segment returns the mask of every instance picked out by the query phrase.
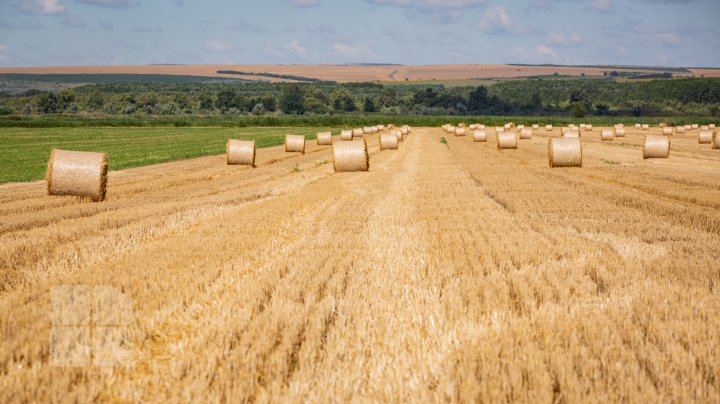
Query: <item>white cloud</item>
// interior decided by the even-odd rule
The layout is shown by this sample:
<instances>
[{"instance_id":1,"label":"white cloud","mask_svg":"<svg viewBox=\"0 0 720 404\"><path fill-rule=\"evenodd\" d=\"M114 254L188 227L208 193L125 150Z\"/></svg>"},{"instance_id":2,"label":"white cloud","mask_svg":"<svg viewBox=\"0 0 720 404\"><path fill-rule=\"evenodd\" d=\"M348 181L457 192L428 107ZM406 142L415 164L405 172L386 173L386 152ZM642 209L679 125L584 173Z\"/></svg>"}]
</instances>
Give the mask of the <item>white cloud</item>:
<instances>
[{"instance_id":1,"label":"white cloud","mask_svg":"<svg viewBox=\"0 0 720 404\"><path fill-rule=\"evenodd\" d=\"M75 0L76 2L84 4L100 6L100 7L117 8L128 8L136 6L140 4L138 0Z\"/></svg>"},{"instance_id":2,"label":"white cloud","mask_svg":"<svg viewBox=\"0 0 720 404\"><path fill-rule=\"evenodd\" d=\"M501 6L496 6L496 7L486 10L478 26L481 31L492 34L502 34L511 35L523 33L525 31L512 22L505 8Z\"/></svg>"},{"instance_id":3,"label":"white cloud","mask_svg":"<svg viewBox=\"0 0 720 404\"><path fill-rule=\"evenodd\" d=\"M540 45L535 48L535 52L541 55L545 56L549 56L553 58L553 59L557 59L558 58L558 54L551 48L545 45Z\"/></svg>"},{"instance_id":4,"label":"white cloud","mask_svg":"<svg viewBox=\"0 0 720 404\"><path fill-rule=\"evenodd\" d=\"M346 62L358 62L376 58L375 53L369 48L365 46L356 46L345 43L334 43L332 46L334 53L337 56L335 60L341 59Z\"/></svg>"},{"instance_id":5,"label":"white cloud","mask_svg":"<svg viewBox=\"0 0 720 404\"><path fill-rule=\"evenodd\" d=\"M305 55L306 51L306 48L301 45L300 44L297 40L292 40L287 46L286 44L286 49L290 52L296 55L301 56Z\"/></svg>"},{"instance_id":6,"label":"white cloud","mask_svg":"<svg viewBox=\"0 0 720 404\"><path fill-rule=\"evenodd\" d=\"M24 0L15 4L15 7L22 12L32 14L39 14L52 15L61 14L66 11L66 7L60 3L60 0Z\"/></svg>"},{"instance_id":7,"label":"white cloud","mask_svg":"<svg viewBox=\"0 0 720 404\"><path fill-rule=\"evenodd\" d=\"M551 45L562 47L569 47L581 45L584 42L582 36L579 34L574 32L568 35L565 35L561 33L550 33L548 36L547 42Z\"/></svg>"},{"instance_id":8,"label":"white cloud","mask_svg":"<svg viewBox=\"0 0 720 404\"><path fill-rule=\"evenodd\" d=\"M591 0L590 8L594 10L602 13L606 13L610 14L615 12L614 0Z\"/></svg>"},{"instance_id":9,"label":"white cloud","mask_svg":"<svg viewBox=\"0 0 720 404\"><path fill-rule=\"evenodd\" d=\"M409 11L408 17L412 18L419 14L430 17L431 21L437 23L450 23L455 22L462 18L463 12L468 9L483 6L487 0L364 0L369 3L378 6L392 6L405 9Z\"/></svg>"},{"instance_id":10,"label":"white cloud","mask_svg":"<svg viewBox=\"0 0 720 404\"><path fill-rule=\"evenodd\" d=\"M315 7L321 5L321 0L288 0L287 3L293 6L298 7Z\"/></svg>"},{"instance_id":11,"label":"white cloud","mask_svg":"<svg viewBox=\"0 0 720 404\"><path fill-rule=\"evenodd\" d=\"M664 32L655 34L655 38L657 42L663 46L670 47L676 47L681 45L682 41L680 37L676 34L671 32Z\"/></svg>"},{"instance_id":12,"label":"white cloud","mask_svg":"<svg viewBox=\"0 0 720 404\"><path fill-rule=\"evenodd\" d=\"M215 40L210 40L205 42L204 47L205 50L216 52L227 52L235 50L235 46L229 43Z\"/></svg>"}]
</instances>

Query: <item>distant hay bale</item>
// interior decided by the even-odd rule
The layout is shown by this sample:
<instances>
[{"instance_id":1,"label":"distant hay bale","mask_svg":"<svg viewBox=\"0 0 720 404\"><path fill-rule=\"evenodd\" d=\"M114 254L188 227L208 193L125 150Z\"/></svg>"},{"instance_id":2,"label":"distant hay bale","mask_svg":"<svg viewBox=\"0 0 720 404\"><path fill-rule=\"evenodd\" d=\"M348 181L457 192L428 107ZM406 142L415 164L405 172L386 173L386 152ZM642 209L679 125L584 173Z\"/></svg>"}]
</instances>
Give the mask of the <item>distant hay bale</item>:
<instances>
[{"instance_id":1,"label":"distant hay bale","mask_svg":"<svg viewBox=\"0 0 720 404\"><path fill-rule=\"evenodd\" d=\"M585 131L593 131L593 125L591 124L587 124L585 128Z\"/></svg>"},{"instance_id":2,"label":"distant hay bale","mask_svg":"<svg viewBox=\"0 0 720 404\"><path fill-rule=\"evenodd\" d=\"M517 149L518 143L518 137L517 133L512 131L500 133L497 134L497 149Z\"/></svg>"},{"instance_id":3,"label":"distant hay bale","mask_svg":"<svg viewBox=\"0 0 720 404\"><path fill-rule=\"evenodd\" d=\"M411 126L407 126L408 132L410 134L412 133L413 129Z\"/></svg>"},{"instance_id":4,"label":"distant hay bale","mask_svg":"<svg viewBox=\"0 0 720 404\"><path fill-rule=\"evenodd\" d=\"M624 124L622 123L618 123L620 124L615 124L614 127L617 128L624 128Z\"/></svg>"},{"instance_id":5,"label":"distant hay bale","mask_svg":"<svg viewBox=\"0 0 720 404\"><path fill-rule=\"evenodd\" d=\"M362 128L356 128L354 129L353 130L353 137L357 138L358 137L363 137L364 133L364 129Z\"/></svg>"},{"instance_id":6,"label":"distant hay bale","mask_svg":"<svg viewBox=\"0 0 720 404\"><path fill-rule=\"evenodd\" d=\"M449 126L447 132L450 134L455 134L455 133L458 128L457 128L454 126ZM406 135L407 133L407 129L405 128L403 128L403 135Z\"/></svg>"},{"instance_id":7,"label":"distant hay bale","mask_svg":"<svg viewBox=\"0 0 720 404\"><path fill-rule=\"evenodd\" d=\"M585 124L580 124L579 127L580 130L585 130L585 129L587 125Z\"/></svg>"},{"instance_id":8,"label":"distant hay bale","mask_svg":"<svg viewBox=\"0 0 720 404\"><path fill-rule=\"evenodd\" d=\"M636 129L641 129L642 127L643 126L639 123L636 123L635 126Z\"/></svg>"},{"instance_id":9,"label":"distant hay bale","mask_svg":"<svg viewBox=\"0 0 720 404\"><path fill-rule=\"evenodd\" d=\"M520 130L520 133L519 138L522 140L527 140L532 139L533 132L531 128L524 128Z\"/></svg>"},{"instance_id":10,"label":"distant hay bale","mask_svg":"<svg viewBox=\"0 0 720 404\"><path fill-rule=\"evenodd\" d=\"M455 136L465 136L465 128L463 127L459 127L461 128L457 128L455 132Z\"/></svg>"},{"instance_id":11,"label":"distant hay bale","mask_svg":"<svg viewBox=\"0 0 720 404\"><path fill-rule=\"evenodd\" d=\"M378 126L372 126L371 128L371 132L374 133L378 133L379 131L379 130Z\"/></svg>"},{"instance_id":12,"label":"distant hay bale","mask_svg":"<svg viewBox=\"0 0 720 404\"><path fill-rule=\"evenodd\" d=\"M615 133L613 129L602 129L601 132L601 141L613 141L615 138Z\"/></svg>"},{"instance_id":13,"label":"distant hay bale","mask_svg":"<svg viewBox=\"0 0 720 404\"><path fill-rule=\"evenodd\" d=\"M539 129L539 125L537 124L533 124L532 127L532 129L536 130Z\"/></svg>"},{"instance_id":14,"label":"distant hay bale","mask_svg":"<svg viewBox=\"0 0 720 404\"><path fill-rule=\"evenodd\" d=\"M330 132L319 132L316 134L317 144L318 145L331 145L332 143L332 133Z\"/></svg>"},{"instance_id":15,"label":"distant hay bale","mask_svg":"<svg viewBox=\"0 0 720 404\"><path fill-rule=\"evenodd\" d=\"M570 136L565 138L550 138L548 145L548 155L549 165L551 168L560 167L582 167L582 145L579 137L571 138Z\"/></svg>"},{"instance_id":16,"label":"distant hay bale","mask_svg":"<svg viewBox=\"0 0 720 404\"><path fill-rule=\"evenodd\" d=\"M664 128L667 127L667 124L664 122L660 123L659 126L660 128Z\"/></svg>"},{"instance_id":17,"label":"distant hay bale","mask_svg":"<svg viewBox=\"0 0 720 404\"><path fill-rule=\"evenodd\" d=\"M716 127L716 125L714 124L710 124L708 125L710 129L715 129Z\"/></svg>"},{"instance_id":18,"label":"distant hay bale","mask_svg":"<svg viewBox=\"0 0 720 404\"><path fill-rule=\"evenodd\" d=\"M395 129L395 125L393 124L388 124L388 129Z\"/></svg>"},{"instance_id":19,"label":"distant hay bale","mask_svg":"<svg viewBox=\"0 0 720 404\"><path fill-rule=\"evenodd\" d=\"M673 128L671 127L664 127L662 131L663 135L668 136L673 134Z\"/></svg>"},{"instance_id":20,"label":"distant hay bale","mask_svg":"<svg viewBox=\"0 0 720 404\"><path fill-rule=\"evenodd\" d=\"M495 130L496 133L503 133L505 132L505 128L503 127L496 127Z\"/></svg>"},{"instance_id":21,"label":"distant hay bale","mask_svg":"<svg viewBox=\"0 0 720 404\"><path fill-rule=\"evenodd\" d=\"M385 126L383 125L378 125L378 127L379 131L383 131L385 130Z\"/></svg>"},{"instance_id":22,"label":"distant hay bale","mask_svg":"<svg viewBox=\"0 0 720 404\"><path fill-rule=\"evenodd\" d=\"M405 136L409 135L410 132L408 127L404 126L401 129L401 133L404 137ZM453 129L454 131L454 127L450 127Z\"/></svg>"},{"instance_id":23,"label":"distant hay bale","mask_svg":"<svg viewBox=\"0 0 720 404\"><path fill-rule=\"evenodd\" d=\"M699 132L698 139L698 143L701 144L710 144L712 143L713 135L714 132L709 130L702 130Z\"/></svg>"},{"instance_id":24,"label":"distant hay bale","mask_svg":"<svg viewBox=\"0 0 720 404\"><path fill-rule=\"evenodd\" d=\"M477 126L474 124L470 124L468 128L470 130L475 130Z\"/></svg>"},{"instance_id":25,"label":"distant hay bale","mask_svg":"<svg viewBox=\"0 0 720 404\"><path fill-rule=\"evenodd\" d=\"M616 137L625 137L626 131L624 127L618 127L615 129L615 133Z\"/></svg>"},{"instance_id":26,"label":"distant hay bale","mask_svg":"<svg viewBox=\"0 0 720 404\"><path fill-rule=\"evenodd\" d=\"M305 137L302 135L293 135L287 134L285 138L285 152L298 152L304 154L305 152Z\"/></svg>"},{"instance_id":27,"label":"distant hay bale","mask_svg":"<svg viewBox=\"0 0 720 404\"><path fill-rule=\"evenodd\" d=\"M649 124L643 124L642 126L642 130L649 130L650 128Z\"/></svg>"},{"instance_id":28,"label":"distant hay bale","mask_svg":"<svg viewBox=\"0 0 720 404\"><path fill-rule=\"evenodd\" d=\"M580 136L580 132L577 130L566 130L562 135L564 136L562 137L573 138L579 138Z\"/></svg>"},{"instance_id":29,"label":"distant hay bale","mask_svg":"<svg viewBox=\"0 0 720 404\"><path fill-rule=\"evenodd\" d=\"M444 132L447 132L448 124L443 124L441 127Z\"/></svg>"},{"instance_id":30,"label":"distant hay bale","mask_svg":"<svg viewBox=\"0 0 720 404\"><path fill-rule=\"evenodd\" d=\"M553 131L553 125L546 125L545 128L545 130L549 132L552 131Z\"/></svg>"},{"instance_id":31,"label":"distant hay bale","mask_svg":"<svg viewBox=\"0 0 720 404\"><path fill-rule=\"evenodd\" d=\"M676 130L676 134L684 134L686 133L686 129L685 126L678 126L674 129Z\"/></svg>"},{"instance_id":32,"label":"distant hay bale","mask_svg":"<svg viewBox=\"0 0 720 404\"><path fill-rule=\"evenodd\" d=\"M473 141L476 142L486 142L487 140L487 134L485 130L484 129L482 130L476 130L473 135Z\"/></svg>"},{"instance_id":33,"label":"distant hay bale","mask_svg":"<svg viewBox=\"0 0 720 404\"><path fill-rule=\"evenodd\" d=\"M643 159L656 158L668 158L670 151L670 138L666 136L658 135L646 135L644 143L643 152Z\"/></svg>"},{"instance_id":34,"label":"distant hay bale","mask_svg":"<svg viewBox=\"0 0 720 404\"><path fill-rule=\"evenodd\" d=\"M525 125L518 125L517 128L519 130L525 129Z\"/></svg>"},{"instance_id":35,"label":"distant hay bale","mask_svg":"<svg viewBox=\"0 0 720 404\"><path fill-rule=\"evenodd\" d=\"M243 140L229 139L226 146L226 165L244 165L255 166L256 150L256 144L254 140Z\"/></svg>"},{"instance_id":36,"label":"distant hay bale","mask_svg":"<svg viewBox=\"0 0 720 404\"><path fill-rule=\"evenodd\" d=\"M366 139L362 138L347 142L337 142L333 144L333 162L335 172L350 172L369 171L369 158L367 150L367 144Z\"/></svg>"},{"instance_id":37,"label":"distant hay bale","mask_svg":"<svg viewBox=\"0 0 720 404\"><path fill-rule=\"evenodd\" d=\"M372 132L372 128L370 127L364 127L363 130L363 134L371 134Z\"/></svg>"},{"instance_id":38,"label":"distant hay bale","mask_svg":"<svg viewBox=\"0 0 720 404\"><path fill-rule=\"evenodd\" d=\"M713 132L712 143L712 149L720 149L720 134L716 131Z\"/></svg>"},{"instance_id":39,"label":"distant hay bale","mask_svg":"<svg viewBox=\"0 0 720 404\"><path fill-rule=\"evenodd\" d=\"M104 201L106 194L108 159L106 153L84 152L52 149L47 165L46 178L48 195L66 195L86 197L95 202Z\"/></svg>"},{"instance_id":40,"label":"distant hay bale","mask_svg":"<svg viewBox=\"0 0 720 404\"><path fill-rule=\"evenodd\" d=\"M465 128L466 126L467 125L463 122L462 122L458 124L458 128Z\"/></svg>"},{"instance_id":41,"label":"distant hay bale","mask_svg":"<svg viewBox=\"0 0 720 404\"><path fill-rule=\"evenodd\" d=\"M349 141L353 140L353 131L351 130L342 130L340 135L340 139L344 141ZM362 136L362 134L359 135Z\"/></svg>"},{"instance_id":42,"label":"distant hay bale","mask_svg":"<svg viewBox=\"0 0 720 404\"><path fill-rule=\"evenodd\" d=\"M398 141L403 141L404 139L402 134L401 131L392 131L391 133L395 136L397 137Z\"/></svg>"},{"instance_id":43,"label":"distant hay bale","mask_svg":"<svg viewBox=\"0 0 720 404\"><path fill-rule=\"evenodd\" d=\"M509 130L513 128L512 124L508 123L507 122L504 126L504 130Z\"/></svg>"},{"instance_id":44,"label":"distant hay bale","mask_svg":"<svg viewBox=\"0 0 720 404\"><path fill-rule=\"evenodd\" d=\"M476 126L476 130L482 130L486 129L486 126L483 124L477 124Z\"/></svg>"},{"instance_id":45,"label":"distant hay bale","mask_svg":"<svg viewBox=\"0 0 720 404\"><path fill-rule=\"evenodd\" d=\"M380 134L380 149L383 150L394 149L398 149L399 145L398 137L389 133Z\"/></svg>"},{"instance_id":46,"label":"distant hay bale","mask_svg":"<svg viewBox=\"0 0 720 404\"><path fill-rule=\"evenodd\" d=\"M692 125L687 124L689 125L684 125L685 129L688 131L692 130Z\"/></svg>"},{"instance_id":47,"label":"distant hay bale","mask_svg":"<svg viewBox=\"0 0 720 404\"><path fill-rule=\"evenodd\" d=\"M700 128L701 131L707 131L711 128L707 125L702 125Z\"/></svg>"},{"instance_id":48,"label":"distant hay bale","mask_svg":"<svg viewBox=\"0 0 720 404\"><path fill-rule=\"evenodd\" d=\"M699 124L692 124L691 127L692 125L692 129L697 129L699 128Z\"/></svg>"}]
</instances>

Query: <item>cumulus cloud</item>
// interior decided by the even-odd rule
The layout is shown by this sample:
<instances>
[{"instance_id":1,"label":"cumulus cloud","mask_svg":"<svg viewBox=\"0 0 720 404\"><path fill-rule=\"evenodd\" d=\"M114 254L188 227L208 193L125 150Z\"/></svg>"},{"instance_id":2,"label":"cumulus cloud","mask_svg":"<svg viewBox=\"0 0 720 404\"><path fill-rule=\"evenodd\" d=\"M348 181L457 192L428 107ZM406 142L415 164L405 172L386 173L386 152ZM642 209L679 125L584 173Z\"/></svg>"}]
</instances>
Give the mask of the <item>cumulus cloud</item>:
<instances>
[{"instance_id":1,"label":"cumulus cloud","mask_svg":"<svg viewBox=\"0 0 720 404\"><path fill-rule=\"evenodd\" d=\"M551 48L545 45L540 45L535 48L535 52L539 54L539 55L548 56L554 59L558 59L558 54Z\"/></svg>"},{"instance_id":2,"label":"cumulus cloud","mask_svg":"<svg viewBox=\"0 0 720 404\"><path fill-rule=\"evenodd\" d=\"M610 14L615 12L615 6L613 0L591 0L590 7L591 9L599 12L604 13Z\"/></svg>"},{"instance_id":3,"label":"cumulus cloud","mask_svg":"<svg viewBox=\"0 0 720 404\"><path fill-rule=\"evenodd\" d=\"M562 47L568 47L577 46L583 44L583 39L581 35L574 32L567 35L560 33L550 33L548 36L547 42L552 45Z\"/></svg>"},{"instance_id":4,"label":"cumulus cloud","mask_svg":"<svg viewBox=\"0 0 720 404\"><path fill-rule=\"evenodd\" d=\"M353 45L346 43L334 43L332 46L334 53L338 58L342 59L346 62L351 61L361 61L375 58L376 56L372 50L366 46L359 46Z\"/></svg>"},{"instance_id":5,"label":"cumulus cloud","mask_svg":"<svg viewBox=\"0 0 720 404\"><path fill-rule=\"evenodd\" d=\"M409 17L413 18L418 15L429 17L432 22L439 23L450 23L458 21L462 16L464 10L479 7L485 4L487 0L365 0L369 3L378 6L391 6L406 9L409 13Z\"/></svg>"},{"instance_id":6,"label":"cumulus cloud","mask_svg":"<svg viewBox=\"0 0 720 404\"><path fill-rule=\"evenodd\" d=\"M100 6L100 7L117 8L128 8L141 5L138 0L74 0L78 3Z\"/></svg>"},{"instance_id":7,"label":"cumulus cloud","mask_svg":"<svg viewBox=\"0 0 720 404\"><path fill-rule=\"evenodd\" d=\"M658 43L663 46L668 47L676 47L681 45L682 41L680 37L676 34L671 32L663 32L655 34L655 38Z\"/></svg>"},{"instance_id":8,"label":"cumulus cloud","mask_svg":"<svg viewBox=\"0 0 720 404\"><path fill-rule=\"evenodd\" d=\"M512 22L505 8L501 6L496 6L496 7L486 10L478 26L481 31L492 34L505 35L516 35L524 32L524 30Z\"/></svg>"},{"instance_id":9,"label":"cumulus cloud","mask_svg":"<svg viewBox=\"0 0 720 404\"><path fill-rule=\"evenodd\" d=\"M210 40L205 42L204 47L205 50L215 52L227 52L235 50L235 46L229 43L216 40Z\"/></svg>"},{"instance_id":10,"label":"cumulus cloud","mask_svg":"<svg viewBox=\"0 0 720 404\"><path fill-rule=\"evenodd\" d=\"M31 14L39 14L52 15L61 14L66 11L66 7L58 0L24 0L15 4L16 9L21 12Z\"/></svg>"},{"instance_id":11,"label":"cumulus cloud","mask_svg":"<svg viewBox=\"0 0 720 404\"><path fill-rule=\"evenodd\" d=\"M287 3L293 6L298 7L316 7L320 5L321 5L321 0L288 0Z\"/></svg>"}]
</instances>

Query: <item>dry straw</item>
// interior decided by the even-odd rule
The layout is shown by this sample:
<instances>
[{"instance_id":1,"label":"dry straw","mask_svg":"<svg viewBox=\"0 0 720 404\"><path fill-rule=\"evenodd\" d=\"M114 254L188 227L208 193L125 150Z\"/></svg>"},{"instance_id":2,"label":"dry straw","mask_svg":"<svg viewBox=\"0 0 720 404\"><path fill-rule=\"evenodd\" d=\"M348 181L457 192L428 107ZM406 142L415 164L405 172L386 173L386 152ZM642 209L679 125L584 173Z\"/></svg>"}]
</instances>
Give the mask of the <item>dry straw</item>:
<instances>
[{"instance_id":1,"label":"dry straw","mask_svg":"<svg viewBox=\"0 0 720 404\"><path fill-rule=\"evenodd\" d=\"M601 141L613 141L615 138L615 132L611 129L604 129L602 130L601 131Z\"/></svg>"},{"instance_id":2,"label":"dry straw","mask_svg":"<svg viewBox=\"0 0 720 404\"><path fill-rule=\"evenodd\" d=\"M580 132L576 130L568 130L563 132L563 137L572 138L579 138L580 136Z\"/></svg>"},{"instance_id":3,"label":"dry straw","mask_svg":"<svg viewBox=\"0 0 720 404\"><path fill-rule=\"evenodd\" d=\"M393 124L388 124L388 129L395 129L395 125Z\"/></svg>"},{"instance_id":4,"label":"dry straw","mask_svg":"<svg viewBox=\"0 0 720 404\"><path fill-rule=\"evenodd\" d=\"M519 138L522 140L527 140L532 139L533 132L531 128L522 128L520 131L520 133Z\"/></svg>"},{"instance_id":5,"label":"dry straw","mask_svg":"<svg viewBox=\"0 0 720 404\"><path fill-rule=\"evenodd\" d=\"M539 125L537 124L533 124L532 127L532 129L536 129L535 130L539 129Z\"/></svg>"},{"instance_id":6,"label":"dry straw","mask_svg":"<svg viewBox=\"0 0 720 404\"><path fill-rule=\"evenodd\" d=\"M67 195L87 197L96 202L103 201L106 195L108 160L106 153L68 151L55 149L51 152L46 171L47 189L48 195Z\"/></svg>"},{"instance_id":7,"label":"dry straw","mask_svg":"<svg viewBox=\"0 0 720 404\"><path fill-rule=\"evenodd\" d=\"M686 130L685 126L677 126L676 129L676 134L685 134L686 132Z\"/></svg>"},{"instance_id":8,"label":"dry straw","mask_svg":"<svg viewBox=\"0 0 720 404\"><path fill-rule=\"evenodd\" d=\"M385 129L385 125L378 125L379 132L380 131L384 131Z\"/></svg>"},{"instance_id":9,"label":"dry straw","mask_svg":"<svg viewBox=\"0 0 720 404\"><path fill-rule=\"evenodd\" d=\"M486 142L487 140L487 134L485 130L476 130L473 135L473 141L476 142Z\"/></svg>"},{"instance_id":10,"label":"dry straw","mask_svg":"<svg viewBox=\"0 0 720 404\"><path fill-rule=\"evenodd\" d=\"M378 126L373 126L371 127L371 131L374 135L374 133L378 133L379 131L379 130Z\"/></svg>"},{"instance_id":11,"label":"dry straw","mask_svg":"<svg viewBox=\"0 0 720 404\"><path fill-rule=\"evenodd\" d=\"M476 130L477 126L476 124L470 124L468 128L470 130Z\"/></svg>"},{"instance_id":12,"label":"dry straw","mask_svg":"<svg viewBox=\"0 0 720 404\"><path fill-rule=\"evenodd\" d=\"M671 127L664 127L662 131L663 135L668 136L672 135L673 133L673 128Z\"/></svg>"},{"instance_id":13,"label":"dry straw","mask_svg":"<svg viewBox=\"0 0 720 404\"><path fill-rule=\"evenodd\" d=\"M505 128L503 127L496 127L495 130L496 133L503 133L505 132Z\"/></svg>"},{"instance_id":14,"label":"dry straw","mask_svg":"<svg viewBox=\"0 0 720 404\"><path fill-rule=\"evenodd\" d=\"M363 133L366 134L371 134L372 132L372 128L370 127L364 127L363 129Z\"/></svg>"},{"instance_id":15,"label":"dry straw","mask_svg":"<svg viewBox=\"0 0 720 404\"><path fill-rule=\"evenodd\" d=\"M670 142L669 137L664 136L660 135L646 135L644 143L643 152L643 159L656 158L668 158L670 151Z\"/></svg>"},{"instance_id":16,"label":"dry straw","mask_svg":"<svg viewBox=\"0 0 720 404\"><path fill-rule=\"evenodd\" d=\"M243 140L229 139L226 146L226 165L244 165L255 166L256 150L256 144L254 140Z\"/></svg>"},{"instance_id":17,"label":"dry straw","mask_svg":"<svg viewBox=\"0 0 720 404\"><path fill-rule=\"evenodd\" d=\"M518 141L518 136L516 132L510 131L509 132L505 132L497 134L497 149L517 149Z\"/></svg>"},{"instance_id":18,"label":"dry straw","mask_svg":"<svg viewBox=\"0 0 720 404\"><path fill-rule=\"evenodd\" d=\"M624 127L618 127L615 129L615 133L616 137L625 137L626 132Z\"/></svg>"},{"instance_id":19,"label":"dry straw","mask_svg":"<svg viewBox=\"0 0 720 404\"><path fill-rule=\"evenodd\" d=\"M456 131L458 129L454 126L449 126L447 132L450 134L454 134ZM404 127L403 129L403 133L404 135L407 134L407 131Z\"/></svg>"},{"instance_id":20,"label":"dry straw","mask_svg":"<svg viewBox=\"0 0 720 404\"><path fill-rule=\"evenodd\" d=\"M464 127L459 127L461 128L457 128L455 132L455 136L465 136L465 134L466 132Z\"/></svg>"},{"instance_id":21,"label":"dry straw","mask_svg":"<svg viewBox=\"0 0 720 404\"><path fill-rule=\"evenodd\" d=\"M504 126L504 128L506 131L512 129L513 127L511 123L506 123Z\"/></svg>"},{"instance_id":22,"label":"dry straw","mask_svg":"<svg viewBox=\"0 0 720 404\"><path fill-rule=\"evenodd\" d=\"M639 123L636 123L635 126L636 129L641 129L642 127L643 126Z\"/></svg>"},{"instance_id":23,"label":"dry straw","mask_svg":"<svg viewBox=\"0 0 720 404\"><path fill-rule=\"evenodd\" d=\"M399 142L397 136L389 133L384 133L380 135L380 150L394 149L398 149Z\"/></svg>"},{"instance_id":24,"label":"dry straw","mask_svg":"<svg viewBox=\"0 0 720 404\"><path fill-rule=\"evenodd\" d=\"M716 131L713 132L712 145L712 149L720 149L720 134Z\"/></svg>"},{"instance_id":25,"label":"dry straw","mask_svg":"<svg viewBox=\"0 0 720 404\"><path fill-rule=\"evenodd\" d=\"M477 124L476 126L476 130L482 130L486 129L485 125L483 124Z\"/></svg>"},{"instance_id":26,"label":"dry straw","mask_svg":"<svg viewBox=\"0 0 720 404\"><path fill-rule=\"evenodd\" d=\"M649 124L643 124L642 126L642 130L649 130L650 128Z\"/></svg>"},{"instance_id":27,"label":"dry straw","mask_svg":"<svg viewBox=\"0 0 720 404\"><path fill-rule=\"evenodd\" d=\"M692 130L692 125L688 124L683 126L686 127L684 128L688 131Z\"/></svg>"},{"instance_id":28,"label":"dry straw","mask_svg":"<svg viewBox=\"0 0 720 404\"><path fill-rule=\"evenodd\" d=\"M364 129L362 128L356 128L354 129L353 130L353 137L357 138L358 137L363 137L364 133Z\"/></svg>"},{"instance_id":29,"label":"dry straw","mask_svg":"<svg viewBox=\"0 0 720 404\"><path fill-rule=\"evenodd\" d=\"M348 172L369 171L369 158L367 150L367 141L363 138L348 142L338 142L333 144L333 159L335 172Z\"/></svg>"},{"instance_id":30,"label":"dry straw","mask_svg":"<svg viewBox=\"0 0 720 404\"><path fill-rule=\"evenodd\" d=\"M466 126L467 125L463 122L462 122L457 126L460 128L465 128Z\"/></svg>"},{"instance_id":31,"label":"dry straw","mask_svg":"<svg viewBox=\"0 0 720 404\"><path fill-rule=\"evenodd\" d=\"M573 138L553 138L549 139L548 148L548 154L549 164L551 168L558 167L582 167L582 149L581 142L579 137Z\"/></svg>"},{"instance_id":32,"label":"dry straw","mask_svg":"<svg viewBox=\"0 0 720 404\"><path fill-rule=\"evenodd\" d=\"M305 153L305 139L304 135L293 135L287 134L285 138L285 152L294 152Z\"/></svg>"},{"instance_id":33,"label":"dry straw","mask_svg":"<svg viewBox=\"0 0 720 404\"><path fill-rule=\"evenodd\" d=\"M410 132L409 128L405 126L404 125L401 129L401 133L403 136L407 136Z\"/></svg>"},{"instance_id":34,"label":"dry straw","mask_svg":"<svg viewBox=\"0 0 720 404\"><path fill-rule=\"evenodd\" d=\"M517 128L518 129L520 130L525 129L525 125L518 125Z\"/></svg>"},{"instance_id":35,"label":"dry straw","mask_svg":"<svg viewBox=\"0 0 720 404\"><path fill-rule=\"evenodd\" d=\"M699 124L692 124L691 127L692 125L692 129L697 129L699 128Z\"/></svg>"},{"instance_id":36,"label":"dry straw","mask_svg":"<svg viewBox=\"0 0 720 404\"><path fill-rule=\"evenodd\" d=\"M317 145L331 145L332 143L332 133L330 132L318 132L316 136L317 140Z\"/></svg>"},{"instance_id":37,"label":"dry straw","mask_svg":"<svg viewBox=\"0 0 720 404\"><path fill-rule=\"evenodd\" d=\"M353 140L353 131L351 130L342 130L341 132L340 139L344 141L349 141Z\"/></svg>"},{"instance_id":38,"label":"dry straw","mask_svg":"<svg viewBox=\"0 0 720 404\"><path fill-rule=\"evenodd\" d=\"M714 124L710 124L708 125L710 129L715 129L716 127L716 125Z\"/></svg>"},{"instance_id":39,"label":"dry straw","mask_svg":"<svg viewBox=\"0 0 720 404\"><path fill-rule=\"evenodd\" d=\"M704 126L701 126L700 130L703 131L707 131L711 128L707 125L702 125Z\"/></svg>"},{"instance_id":40,"label":"dry straw","mask_svg":"<svg viewBox=\"0 0 720 404\"><path fill-rule=\"evenodd\" d=\"M552 131L553 129L553 125L546 125L545 127L546 131Z\"/></svg>"},{"instance_id":41,"label":"dry straw","mask_svg":"<svg viewBox=\"0 0 720 404\"><path fill-rule=\"evenodd\" d=\"M587 124L585 128L586 131L593 131L593 126L591 124Z\"/></svg>"},{"instance_id":42,"label":"dry straw","mask_svg":"<svg viewBox=\"0 0 720 404\"><path fill-rule=\"evenodd\" d=\"M699 132L698 139L698 143L701 144L711 144L712 142L713 135L713 131L707 130L702 130Z\"/></svg>"},{"instance_id":43,"label":"dry straw","mask_svg":"<svg viewBox=\"0 0 720 404\"><path fill-rule=\"evenodd\" d=\"M397 137L398 141L402 141L404 140L401 131L392 131L391 133L395 136Z\"/></svg>"}]
</instances>

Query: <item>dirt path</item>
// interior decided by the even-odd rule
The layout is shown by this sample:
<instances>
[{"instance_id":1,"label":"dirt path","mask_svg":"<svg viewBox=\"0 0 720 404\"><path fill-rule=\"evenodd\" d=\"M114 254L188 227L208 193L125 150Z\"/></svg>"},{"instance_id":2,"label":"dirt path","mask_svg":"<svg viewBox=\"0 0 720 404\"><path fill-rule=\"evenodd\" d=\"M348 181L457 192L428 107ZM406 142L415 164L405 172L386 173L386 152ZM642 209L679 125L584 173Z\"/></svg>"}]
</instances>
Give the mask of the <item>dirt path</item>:
<instances>
[{"instance_id":1,"label":"dirt path","mask_svg":"<svg viewBox=\"0 0 720 404\"><path fill-rule=\"evenodd\" d=\"M216 156L111 173L108 200L100 205L44 196L44 183L0 185L0 313L0 402L71 400L215 401L491 401L720 401L720 152L701 149L690 136L675 139L670 160L639 160L639 132L611 145L586 136L584 169L547 169L545 133L523 142L518 150L497 151L493 136L486 145L445 135L438 129L419 129L396 151L379 151L377 136L370 136L371 172L333 174L330 147L311 146L305 155L288 155L278 148L260 150L258 169L228 167ZM108 285L119 289L133 301L133 366L111 369L50 367L50 288L56 285Z\"/></svg>"}]
</instances>

